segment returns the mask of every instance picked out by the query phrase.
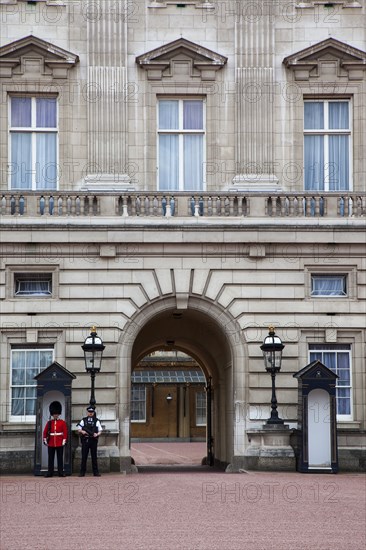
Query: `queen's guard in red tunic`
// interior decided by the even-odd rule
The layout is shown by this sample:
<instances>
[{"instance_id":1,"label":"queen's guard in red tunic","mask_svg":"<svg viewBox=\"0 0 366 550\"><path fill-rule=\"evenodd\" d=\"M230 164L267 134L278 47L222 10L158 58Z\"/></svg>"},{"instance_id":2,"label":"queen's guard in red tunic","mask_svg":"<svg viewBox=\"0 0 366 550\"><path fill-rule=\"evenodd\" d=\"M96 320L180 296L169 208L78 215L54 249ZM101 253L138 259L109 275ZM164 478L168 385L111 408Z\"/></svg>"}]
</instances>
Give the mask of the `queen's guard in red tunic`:
<instances>
[{"instance_id":1,"label":"queen's guard in red tunic","mask_svg":"<svg viewBox=\"0 0 366 550\"><path fill-rule=\"evenodd\" d=\"M52 477L54 472L54 461L55 453L57 453L57 459L58 473L59 477L65 477L63 470L63 459L64 447L66 443L68 435L68 431L66 422L58 417L61 415L62 409L61 403L55 401L50 404L49 410L52 419L47 422L43 432L43 443L48 446L48 469L46 477Z\"/></svg>"}]
</instances>

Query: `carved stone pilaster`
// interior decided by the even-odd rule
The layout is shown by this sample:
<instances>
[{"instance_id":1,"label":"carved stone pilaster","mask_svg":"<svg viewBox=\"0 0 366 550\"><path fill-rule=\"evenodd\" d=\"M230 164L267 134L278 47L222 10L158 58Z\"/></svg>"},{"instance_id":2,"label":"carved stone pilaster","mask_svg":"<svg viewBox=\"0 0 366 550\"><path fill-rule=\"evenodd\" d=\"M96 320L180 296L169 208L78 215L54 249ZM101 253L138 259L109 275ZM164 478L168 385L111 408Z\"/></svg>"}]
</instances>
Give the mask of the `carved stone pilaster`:
<instances>
[{"instance_id":1,"label":"carved stone pilaster","mask_svg":"<svg viewBox=\"0 0 366 550\"><path fill-rule=\"evenodd\" d=\"M238 17L237 30L237 59L236 82L237 91L236 114L237 127L236 132L236 174L233 179L234 188L248 189L253 190L277 189L278 180L274 174L274 81L274 60L275 42L273 20L275 6L263 3L260 17Z\"/></svg>"},{"instance_id":2,"label":"carved stone pilaster","mask_svg":"<svg viewBox=\"0 0 366 550\"><path fill-rule=\"evenodd\" d=\"M96 18L89 17L87 22L88 66L87 86L88 98L88 165L86 170L85 187L92 189L101 189L123 187L130 184L130 178L127 172L128 161L127 146L127 100L128 94L126 49L127 17L124 16L125 4L124 0L103 0L103 8Z\"/></svg>"}]
</instances>

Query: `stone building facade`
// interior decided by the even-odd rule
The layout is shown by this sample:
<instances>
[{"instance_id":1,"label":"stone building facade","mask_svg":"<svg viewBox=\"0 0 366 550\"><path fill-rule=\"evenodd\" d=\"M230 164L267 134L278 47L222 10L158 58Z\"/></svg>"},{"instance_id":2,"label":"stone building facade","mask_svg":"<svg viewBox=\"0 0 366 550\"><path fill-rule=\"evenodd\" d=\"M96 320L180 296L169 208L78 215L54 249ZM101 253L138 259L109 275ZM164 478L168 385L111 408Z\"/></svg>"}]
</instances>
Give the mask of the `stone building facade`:
<instances>
[{"instance_id":1,"label":"stone building facade","mask_svg":"<svg viewBox=\"0 0 366 550\"><path fill-rule=\"evenodd\" d=\"M75 424L83 414L90 395L90 376L84 371L81 345L94 324L106 345L101 373L96 376L97 411L106 429L99 448L103 470L130 471L130 400L132 371L144 357L155 350L174 349L192 356L212 384L212 433L215 462L230 469L295 467L298 394L294 374L316 358L338 373L338 445L340 469L365 469L366 418L365 325L366 305L366 0L221 1L79 0L0 0L0 34L1 346L0 419L1 461L5 471L32 471L35 427L34 376L54 360L73 373L72 419ZM288 434L258 440L270 411L271 379L265 370L260 346L272 324L285 345L282 368L276 379L279 412L288 427Z\"/></svg>"}]
</instances>

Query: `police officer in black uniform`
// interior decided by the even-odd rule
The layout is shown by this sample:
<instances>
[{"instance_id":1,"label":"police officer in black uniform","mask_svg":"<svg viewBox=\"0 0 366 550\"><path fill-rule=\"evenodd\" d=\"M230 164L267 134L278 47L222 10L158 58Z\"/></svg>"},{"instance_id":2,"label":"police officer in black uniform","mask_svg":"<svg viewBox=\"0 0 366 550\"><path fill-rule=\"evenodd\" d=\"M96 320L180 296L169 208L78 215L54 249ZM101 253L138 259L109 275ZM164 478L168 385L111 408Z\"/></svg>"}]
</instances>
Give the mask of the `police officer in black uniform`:
<instances>
[{"instance_id":1,"label":"police officer in black uniform","mask_svg":"<svg viewBox=\"0 0 366 550\"><path fill-rule=\"evenodd\" d=\"M88 455L90 450L91 455L93 475L99 477L100 477L97 460L97 449L98 439L102 431L102 428L99 420L96 416L95 409L93 406L88 406L87 409L88 416L83 418L77 425L79 434L81 438L82 450L82 457L79 477L84 477L86 472L86 466Z\"/></svg>"}]
</instances>

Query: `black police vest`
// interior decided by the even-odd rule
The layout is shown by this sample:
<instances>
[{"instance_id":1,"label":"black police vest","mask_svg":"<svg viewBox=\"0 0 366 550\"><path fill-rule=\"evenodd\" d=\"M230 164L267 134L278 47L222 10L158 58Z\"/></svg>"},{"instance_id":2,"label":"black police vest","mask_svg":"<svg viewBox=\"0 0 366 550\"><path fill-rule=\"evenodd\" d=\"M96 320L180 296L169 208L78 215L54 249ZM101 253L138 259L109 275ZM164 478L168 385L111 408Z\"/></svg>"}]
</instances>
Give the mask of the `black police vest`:
<instances>
[{"instance_id":1,"label":"black police vest","mask_svg":"<svg viewBox=\"0 0 366 550\"><path fill-rule=\"evenodd\" d=\"M97 422L98 422L98 418L94 417L85 417L84 419L83 417L84 426L84 430L86 431L91 435L95 433L98 433Z\"/></svg>"}]
</instances>

